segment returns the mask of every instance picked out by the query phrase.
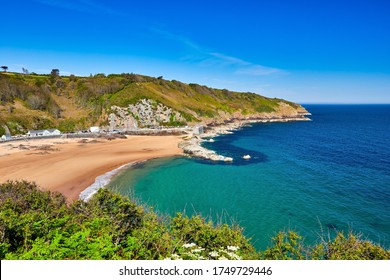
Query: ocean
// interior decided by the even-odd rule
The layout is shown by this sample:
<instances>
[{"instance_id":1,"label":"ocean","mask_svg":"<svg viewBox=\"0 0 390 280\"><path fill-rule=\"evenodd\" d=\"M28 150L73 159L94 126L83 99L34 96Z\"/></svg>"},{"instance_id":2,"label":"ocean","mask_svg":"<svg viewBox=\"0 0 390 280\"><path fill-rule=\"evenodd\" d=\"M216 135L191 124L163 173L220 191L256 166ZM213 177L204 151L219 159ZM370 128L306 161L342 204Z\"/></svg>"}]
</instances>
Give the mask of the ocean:
<instances>
[{"instance_id":1,"label":"ocean","mask_svg":"<svg viewBox=\"0 0 390 280\"><path fill-rule=\"evenodd\" d=\"M263 249L270 245L271 238L280 230L295 230L304 237L304 242L309 245L319 241L321 237L335 236L335 231L354 232L389 249L390 244L390 105L306 105L313 121L281 123L261 123L242 128L232 134L215 137L215 142L208 142L203 145L223 155L233 157L233 163L217 163L185 157L179 157L149 161L120 173L106 186L125 195L129 195L152 207L162 215L173 215L179 211L184 211L187 215L200 214L217 222L237 223L244 228L245 235L249 237L256 248ZM241 157L248 154L252 157L248 161Z\"/></svg>"}]
</instances>

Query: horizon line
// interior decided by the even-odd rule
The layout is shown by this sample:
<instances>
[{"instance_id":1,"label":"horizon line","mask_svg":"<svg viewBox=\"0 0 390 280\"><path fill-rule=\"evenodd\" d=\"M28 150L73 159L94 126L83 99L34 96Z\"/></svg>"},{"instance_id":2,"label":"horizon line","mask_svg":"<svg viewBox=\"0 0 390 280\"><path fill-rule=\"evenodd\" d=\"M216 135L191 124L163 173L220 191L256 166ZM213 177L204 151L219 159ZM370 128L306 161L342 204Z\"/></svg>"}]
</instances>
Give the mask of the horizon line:
<instances>
[{"instance_id":1,"label":"horizon line","mask_svg":"<svg viewBox=\"0 0 390 280\"><path fill-rule=\"evenodd\" d=\"M301 105L390 105L390 101L389 103L355 103L337 102L323 102L325 103L319 102L310 103L302 102L295 102Z\"/></svg>"}]
</instances>

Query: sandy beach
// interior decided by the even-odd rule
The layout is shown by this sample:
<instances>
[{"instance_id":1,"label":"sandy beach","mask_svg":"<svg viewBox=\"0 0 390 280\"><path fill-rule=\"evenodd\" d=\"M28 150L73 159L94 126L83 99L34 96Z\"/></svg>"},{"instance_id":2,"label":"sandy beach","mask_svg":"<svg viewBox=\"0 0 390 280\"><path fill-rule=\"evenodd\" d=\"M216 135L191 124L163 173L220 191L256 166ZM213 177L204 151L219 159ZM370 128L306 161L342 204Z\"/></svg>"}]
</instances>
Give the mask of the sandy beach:
<instances>
[{"instance_id":1,"label":"sandy beach","mask_svg":"<svg viewBox=\"0 0 390 280\"><path fill-rule=\"evenodd\" d=\"M183 154L178 144L182 139L177 136L127 136L127 139L116 139L112 140L100 139L52 139L6 142L0 144L0 183L10 180L23 180L34 181L45 190L58 191L67 197L69 201L77 199L80 193L94 182L96 177L123 165L160 157L166 157Z\"/></svg>"}]
</instances>

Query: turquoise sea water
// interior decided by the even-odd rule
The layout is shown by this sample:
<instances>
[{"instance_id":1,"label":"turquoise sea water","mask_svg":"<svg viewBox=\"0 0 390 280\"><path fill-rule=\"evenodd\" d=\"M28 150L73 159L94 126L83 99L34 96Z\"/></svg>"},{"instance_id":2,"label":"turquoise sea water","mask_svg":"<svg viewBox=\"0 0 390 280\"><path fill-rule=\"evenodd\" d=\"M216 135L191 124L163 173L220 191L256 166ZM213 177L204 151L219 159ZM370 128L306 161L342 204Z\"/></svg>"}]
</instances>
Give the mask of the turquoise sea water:
<instances>
[{"instance_id":1,"label":"turquoise sea water","mask_svg":"<svg viewBox=\"0 0 390 280\"><path fill-rule=\"evenodd\" d=\"M232 134L216 137L214 143L206 143L205 146L220 153L235 158L233 163L216 163L188 158L177 158L154 160L119 174L107 187L128 195L134 195L160 212L171 215L184 210L189 215L197 213L227 222L235 221L245 228L245 234L251 238L254 245L258 248L264 249L270 243L270 238L283 229L294 229L304 236L308 244L317 241L322 231L325 235L334 233L334 229L347 231L351 229L362 233L364 237L389 248L390 240L390 105L307 105L306 108L313 114L310 122L273 123L259 124L244 128ZM245 160L240 157L246 154L252 155L251 159Z\"/></svg>"}]
</instances>

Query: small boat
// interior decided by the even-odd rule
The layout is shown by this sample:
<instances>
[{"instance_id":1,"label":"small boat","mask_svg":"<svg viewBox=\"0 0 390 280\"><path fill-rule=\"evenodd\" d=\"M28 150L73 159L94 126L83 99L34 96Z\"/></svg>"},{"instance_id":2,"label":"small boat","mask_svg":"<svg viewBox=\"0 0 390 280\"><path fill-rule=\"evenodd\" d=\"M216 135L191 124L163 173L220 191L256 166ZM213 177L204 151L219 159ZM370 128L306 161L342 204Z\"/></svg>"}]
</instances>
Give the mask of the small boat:
<instances>
[{"instance_id":1,"label":"small boat","mask_svg":"<svg viewBox=\"0 0 390 280\"><path fill-rule=\"evenodd\" d=\"M252 157L249 155L245 155L241 158L246 159L250 159Z\"/></svg>"}]
</instances>

